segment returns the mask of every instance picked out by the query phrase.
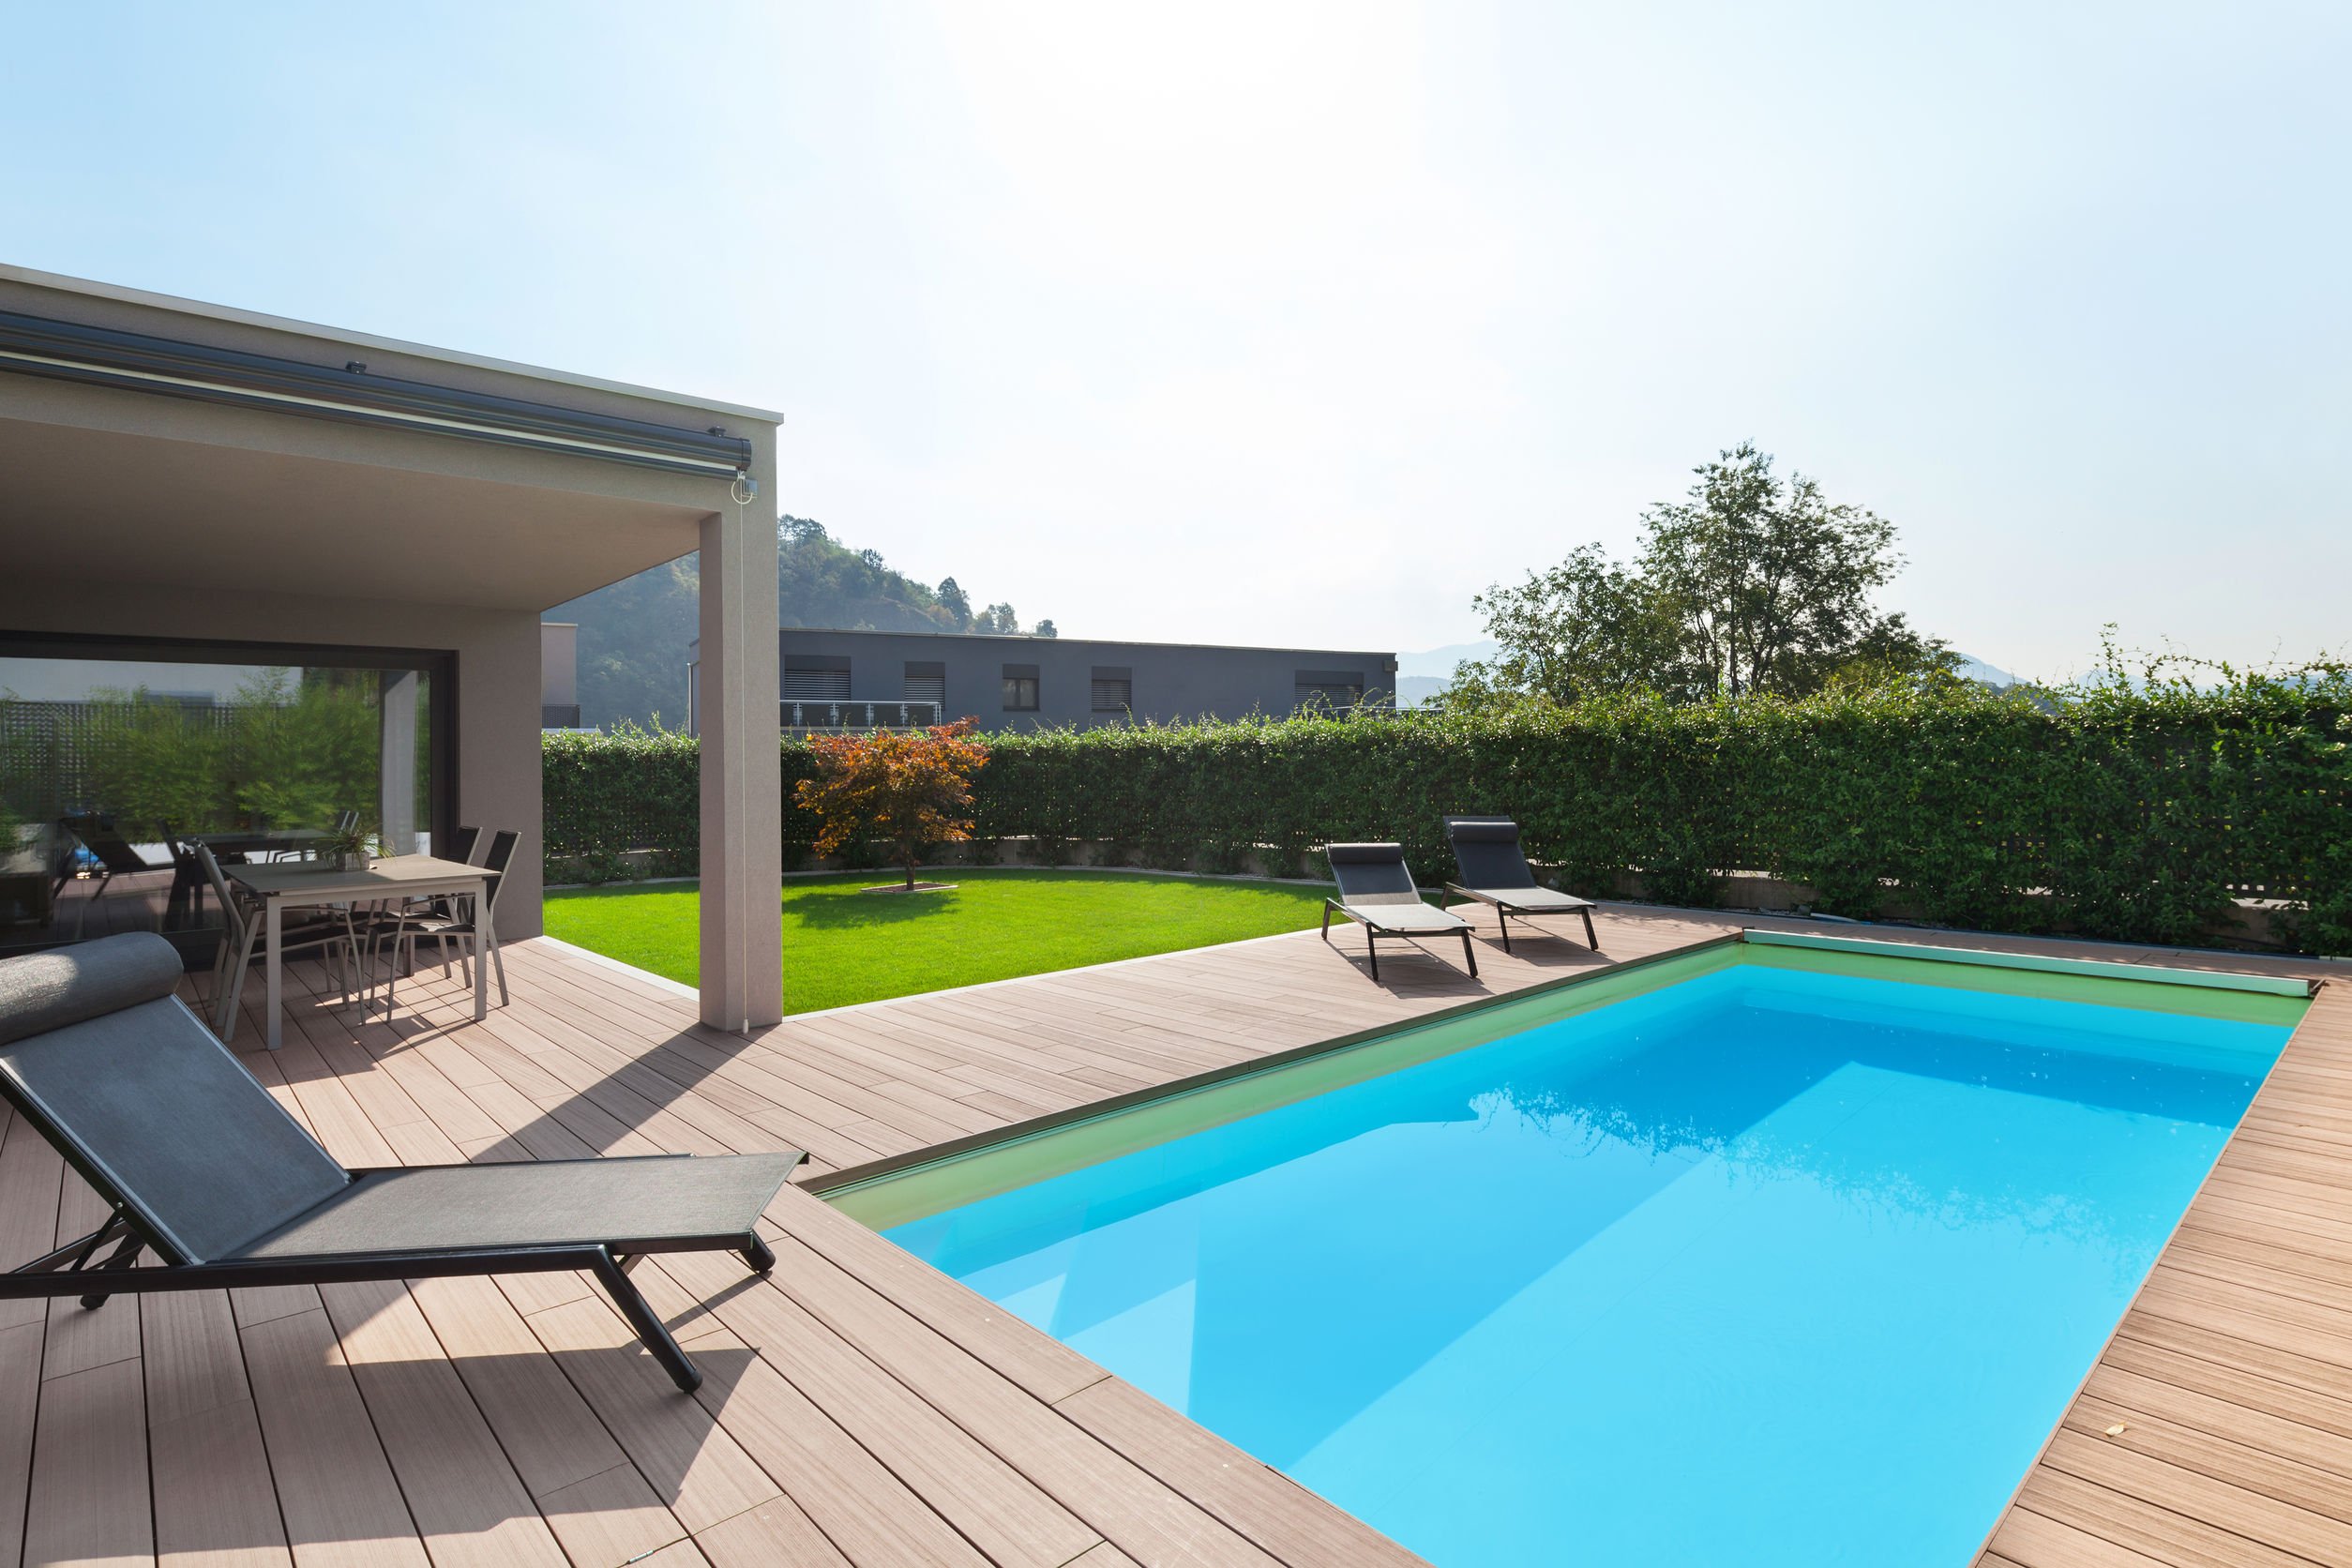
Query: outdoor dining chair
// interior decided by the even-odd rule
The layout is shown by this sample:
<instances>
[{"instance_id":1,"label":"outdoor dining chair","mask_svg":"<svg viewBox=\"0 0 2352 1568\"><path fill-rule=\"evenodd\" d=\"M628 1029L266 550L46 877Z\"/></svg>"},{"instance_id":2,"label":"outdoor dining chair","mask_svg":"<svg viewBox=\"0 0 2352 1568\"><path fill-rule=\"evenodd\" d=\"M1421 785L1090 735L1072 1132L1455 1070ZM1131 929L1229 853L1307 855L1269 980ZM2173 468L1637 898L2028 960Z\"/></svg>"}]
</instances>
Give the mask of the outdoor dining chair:
<instances>
[{"instance_id":1,"label":"outdoor dining chair","mask_svg":"<svg viewBox=\"0 0 2352 1568\"><path fill-rule=\"evenodd\" d=\"M442 907L421 914L403 910L397 918L397 927L385 932L395 945L390 973L414 972L415 944L419 936L433 939L445 977L448 972L452 940L457 941L460 980L470 987L474 982L473 965L480 960L476 949L486 953L498 984L500 1006L508 1004L507 988L494 930L495 906L520 839L520 833L501 829L492 835L490 849L480 865L488 874L480 909L470 908L475 900L460 894L430 901Z\"/></svg>"},{"instance_id":2,"label":"outdoor dining chair","mask_svg":"<svg viewBox=\"0 0 2352 1568\"><path fill-rule=\"evenodd\" d=\"M190 846L223 912L224 932L213 966L214 1029L225 1044L234 1040L243 981L253 960L266 957L266 922L263 912L231 886L210 847L200 842ZM367 988L356 936L347 913L335 913L280 928L280 958L309 952L334 952L341 995L348 1001L355 985L364 1000Z\"/></svg>"}]
</instances>

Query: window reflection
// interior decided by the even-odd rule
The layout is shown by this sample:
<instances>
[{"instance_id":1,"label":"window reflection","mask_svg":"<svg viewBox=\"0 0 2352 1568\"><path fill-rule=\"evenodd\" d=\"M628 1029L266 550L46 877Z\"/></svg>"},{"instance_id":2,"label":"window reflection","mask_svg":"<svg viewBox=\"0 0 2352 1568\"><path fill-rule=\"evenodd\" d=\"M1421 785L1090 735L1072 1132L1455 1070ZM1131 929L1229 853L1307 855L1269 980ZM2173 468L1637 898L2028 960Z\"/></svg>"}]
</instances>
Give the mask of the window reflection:
<instances>
[{"instance_id":1,"label":"window reflection","mask_svg":"<svg viewBox=\"0 0 2352 1568\"><path fill-rule=\"evenodd\" d=\"M224 861L304 854L314 839L348 823L392 853L430 850L431 831L431 670L351 667L322 662L262 664L139 659L0 656L0 952L134 929L197 932L218 927L189 845L209 838Z\"/></svg>"}]
</instances>

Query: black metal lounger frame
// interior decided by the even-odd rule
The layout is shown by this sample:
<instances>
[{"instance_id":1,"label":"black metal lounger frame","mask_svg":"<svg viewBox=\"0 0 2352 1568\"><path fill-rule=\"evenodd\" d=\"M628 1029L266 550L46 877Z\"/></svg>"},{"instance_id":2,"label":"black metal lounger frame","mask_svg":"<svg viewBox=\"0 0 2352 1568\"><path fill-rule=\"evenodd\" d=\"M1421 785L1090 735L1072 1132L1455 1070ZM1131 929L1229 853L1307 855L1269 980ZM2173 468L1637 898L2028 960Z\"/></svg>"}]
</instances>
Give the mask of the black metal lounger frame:
<instances>
[{"instance_id":1,"label":"black metal lounger frame","mask_svg":"<svg viewBox=\"0 0 2352 1568\"><path fill-rule=\"evenodd\" d=\"M1331 916L1335 912L1364 927L1367 934L1367 953L1371 976L1376 982L1379 977L1377 938L1383 935L1410 942L1412 937L1450 934L1440 931L1405 929L1381 925L1364 908L1350 906L1327 896L1321 925L1322 939L1328 943ZM1470 941L1471 932L1467 924L1457 933L1462 940L1469 974L1474 979L1477 975L1475 951Z\"/></svg>"},{"instance_id":2,"label":"black metal lounger frame","mask_svg":"<svg viewBox=\"0 0 2352 1568\"><path fill-rule=\"evenodd\" d=\"M159 936L132 933L0 963L0 1095L109 1208L99 1229L0 1275L0 1300L77 1297L93 1310L116 1294L583 1270L595 1276L652 1356L686 1392L701 1377L627 1275L644 1255L731 1250L761 1274L776 1259L756 1229L759 1215L803 1156L793 1150L705 1160L684 1155L354 1169L341 1164L230 1055L179 998L180 957ZM502 1182L509 1201L532 1204L490 1228L400 1222L404 1184L426 1214L443 1214L470 1191L497 1214ZM587 1201L549 1207L548 1191L568 1192ZM648 1202L611 1202L614 1191L644 1194ZM202 1171L220 1173L209 1206ZM617 1168L662 1168L633 1178Z\"/></svg>"},{"instance_id":3,"label":"black metal lounger frame","mask_svg":"<svg viewBox=\"0 0 2352 1568\"><path fill-rule=\"evenodd\" d=\"M643 1257L661 1252L735 1250L755 1273L767 1274L776 1261L773 1251L756 1232L486 1247L393 1249L378 1252L188 1261L143 1217L105 1173L0 1074L0 1092L113 1210L99 1229L0 1275L0 1301L78 1296L85 1310L99 1307L111 1295L583 1270L592 1272L647 1349L685 1393L698 1388L702 1377L627 1275ZM345 1168L350 1179L421 1168ZM141 1251L153 1251L162 1267L134 1268ZM91 1261L111 1240L116 1246L102 1261ZM688 1158L684 1155L653 1155L645 1159Z\"/></svg>"},{"instance_id":4,"label":"black metal lounger frame","mask_svg":"<svg viewBox=\"0 0 2352 1568\"><path fill-rule=\"evenodd\" d=\"M1535 915L1548 913L1575 913L1582 916L1589 946L1598 952L1598 944L1590 904L1572 910L1528 910L1492 893L1448 882L1444 886L1444 894L1450 901L1455 896L1493 907L1497 911L1501 944L1507 955L1512 950L1508 921L1515 912L1522 921L1532 922ZM1539 926L1536 929L1540 934L1553 935Z\"/></svg>"}]
</instances>

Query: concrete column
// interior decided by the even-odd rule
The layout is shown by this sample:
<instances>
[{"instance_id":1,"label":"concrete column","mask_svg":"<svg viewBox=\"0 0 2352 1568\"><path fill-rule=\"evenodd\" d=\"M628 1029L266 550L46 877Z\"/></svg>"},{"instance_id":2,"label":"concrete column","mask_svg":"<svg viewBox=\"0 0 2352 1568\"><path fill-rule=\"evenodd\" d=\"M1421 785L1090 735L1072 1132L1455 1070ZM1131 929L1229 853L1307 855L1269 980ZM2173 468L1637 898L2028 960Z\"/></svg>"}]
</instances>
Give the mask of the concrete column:
<instances>
[{"instance_id":1,"label":"concrete column","mask_svg":"<svg viewBox=\"0 0 2352 1568\"><path fill-rule=\"evenodd\" d=\"M697 709L701 752L701 1018L708 1025L733 1031L773 1023L780 1019L780 789L776 448L773 430L760 427L751 433L757 495L744 506L728 500L701 524L700 564L700 641Z\"/></svg>"}]
</instances>

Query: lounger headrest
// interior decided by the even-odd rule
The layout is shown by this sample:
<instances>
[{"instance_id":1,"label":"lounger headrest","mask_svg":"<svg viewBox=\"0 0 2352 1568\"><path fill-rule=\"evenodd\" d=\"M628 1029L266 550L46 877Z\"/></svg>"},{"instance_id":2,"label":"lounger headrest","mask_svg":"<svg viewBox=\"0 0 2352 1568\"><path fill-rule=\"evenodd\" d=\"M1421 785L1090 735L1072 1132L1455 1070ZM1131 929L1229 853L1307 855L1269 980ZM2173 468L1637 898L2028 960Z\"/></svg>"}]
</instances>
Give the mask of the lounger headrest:
<instances>
[{"instance_id":1,"label":"lounger headrest","mask_svg":"<svg viewBox=\"0 0 2352 1568\"><path fill-rule=\"evenodd\" d=\"M83 942L67 948L0 960L0 1044L11 1043L171 995L183 975L183 963L176 950L158 934L136 931Z\"/></svg>"},{"instance_id":2,"label":"lounger headrest","mask_svg":"<svg viewBox=\"0 0 2352 1568\"><path fill-rule=\"evenodd\" d=\"M1521 836L1515 822L1508 819L1449 819L1447 825L1450 837L1455 843L1516 843Z\"/></svg>"},{"instance_id":3,"label":"lounger headrest","mask_svg":"<svg viewBox=\"0 0 2352 1568\"><path fill-rule=\"evenodd\" d=\"M1327 858L1334 865L1386 864L1403 861L1402 844L1392 842L1368 842L1364 843L1336 843L1326 846Z\"/></svg>"}]
</instances>

